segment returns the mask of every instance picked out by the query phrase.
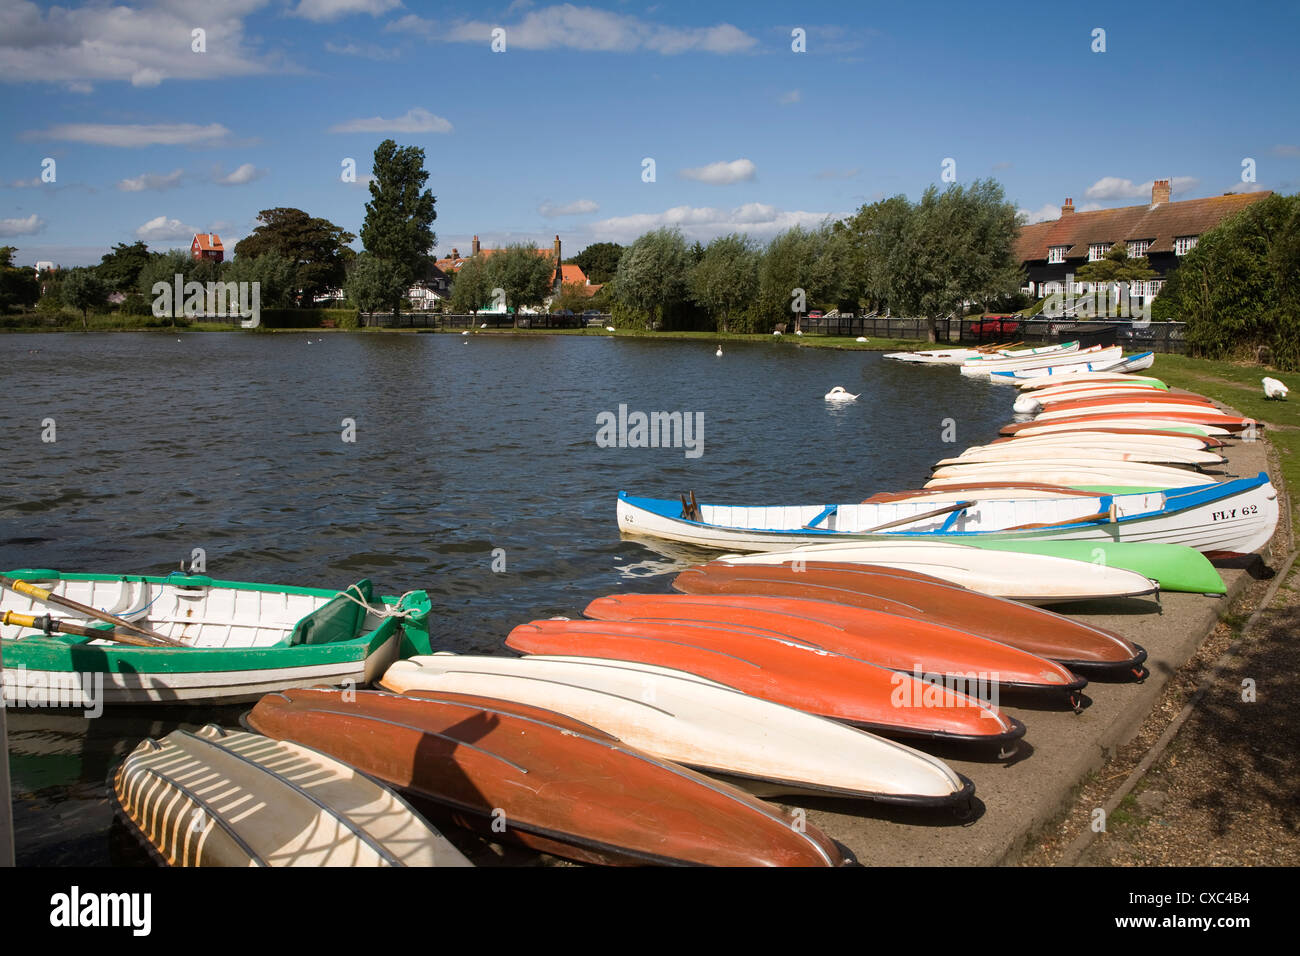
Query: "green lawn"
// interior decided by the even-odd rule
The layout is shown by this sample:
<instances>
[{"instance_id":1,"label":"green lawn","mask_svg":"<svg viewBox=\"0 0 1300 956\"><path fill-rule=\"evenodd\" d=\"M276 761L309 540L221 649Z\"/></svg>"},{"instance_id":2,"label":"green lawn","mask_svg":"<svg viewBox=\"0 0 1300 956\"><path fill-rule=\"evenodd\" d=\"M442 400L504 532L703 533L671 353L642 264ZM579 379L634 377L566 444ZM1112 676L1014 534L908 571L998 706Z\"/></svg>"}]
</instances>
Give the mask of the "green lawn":
<instances>
[{"instance_id":1,"label":"green lawn","mask_svg":"<svg viewBox=\"0 0 1300 956\"><path fill-rule=\"evenodd\" d=\"M1300 501L1300 375L1273 371L1254 365L1238 365L1226 362L1159 354L1150 372L1172 386L1202 394L1235 408L1242 414L1265 423L1264 434L1277 450L1288 490L1292 497L1294 520L1300 518L1300 510L1295 510ZM1285 382L1298 397L1280 401L1265 399L1261 379L1266 375Z\"/></svg>"}]
</instances>

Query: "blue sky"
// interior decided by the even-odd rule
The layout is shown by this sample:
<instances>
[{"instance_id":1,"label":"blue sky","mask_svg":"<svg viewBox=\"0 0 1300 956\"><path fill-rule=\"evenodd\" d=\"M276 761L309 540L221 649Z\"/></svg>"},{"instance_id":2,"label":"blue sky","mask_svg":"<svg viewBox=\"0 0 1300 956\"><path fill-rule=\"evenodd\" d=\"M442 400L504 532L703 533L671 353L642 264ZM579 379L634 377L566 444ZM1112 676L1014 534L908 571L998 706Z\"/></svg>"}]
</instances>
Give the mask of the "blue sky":
<instances>
[{"instance_id":1,"label":"blue sky","mask_svg":"<svg viewBox=\"0 0 1300 956\"><path fill-rule=\"evenodd\" d=\"M17 245L19 262L93 263L115 242L144 238L155 250L186 246L193 231L218 231L229 246L252 230L259 209L293 205L358 232L368 195L363 182L341 182L342 161L353 158L362 180L379 140L423 146L437 207L438 255L465 249L476 232L487 246L562 235L566 256L595 240L628 241L647 228L677 224L691 239L744 230L762 239L796 222L808 226L889 194L919 195L951 157L959 183L993 175L1031 219L1052 218L1067 195L1080 209L1144 203L1154 178L1173 178L1175 199L1248 189L1300 189L1300 71L1295 70L1300 4L1255 2L1238 9L1217 4L1059 3L545 3L538 0L480 6L389 0L244 0L55 6L0 0L0 244ZM490 49L495 27L505 29L505 52ZM655 159L655 182L641 181L645 157ZM46 158L55 160L55 183L40 181ZM194 28L204 29L206 52L192 51ZM795 28L806 34L806 53L791 50ZM1241 181L1245 158L1255 160L1255 182ZM1097 28L1104 30L1105 52L1093 52Z\"/></svg>"}]
</instances>

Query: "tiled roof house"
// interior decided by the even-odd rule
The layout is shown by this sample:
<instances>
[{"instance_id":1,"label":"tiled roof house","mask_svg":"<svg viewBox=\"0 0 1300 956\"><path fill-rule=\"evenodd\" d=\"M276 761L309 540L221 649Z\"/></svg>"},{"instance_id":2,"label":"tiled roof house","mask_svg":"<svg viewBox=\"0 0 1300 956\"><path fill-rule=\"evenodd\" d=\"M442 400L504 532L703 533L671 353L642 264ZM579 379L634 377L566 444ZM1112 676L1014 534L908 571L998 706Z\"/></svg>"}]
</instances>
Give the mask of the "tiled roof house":
<instances>
[{"instance_id":1,"label":"tiled roof house","mask_svg":"<svg viewBox=\"0 0 1300 956\"><path fill-rule=\"evenodd\" d=\"M1055 282L1064 291L1067 275L1074 275L1082 264L1102 258L1114 243L1125 242L1129 257L1145 256L1158 278L1134 285L1133 296L1154 297L1181 257L1194 248L1199 237L1249 205L1272 194L1267 191L1244 193L1172 202L1170 180L1158 180L1153 183L1151 204L1077 213L1070 198L1066 200L1059 219L1022 227L1017 242L1016 253L1027 273L1026 293L1036 297L1047 294L1046 284Z\"/></svg>"}]
</instances>

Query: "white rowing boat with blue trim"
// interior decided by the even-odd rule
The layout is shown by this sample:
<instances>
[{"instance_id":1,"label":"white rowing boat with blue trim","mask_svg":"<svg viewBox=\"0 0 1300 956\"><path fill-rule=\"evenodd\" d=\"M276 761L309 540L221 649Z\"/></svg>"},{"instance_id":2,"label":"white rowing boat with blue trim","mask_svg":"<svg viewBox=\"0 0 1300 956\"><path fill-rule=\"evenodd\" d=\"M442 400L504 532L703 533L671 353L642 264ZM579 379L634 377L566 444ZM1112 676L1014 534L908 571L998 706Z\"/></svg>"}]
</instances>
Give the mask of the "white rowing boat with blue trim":
<instances>
[{"instance_id":1,"label":"white rowing boat with blue trim","mask_svg":"<svg viewBox=\"0 0 1300 956\"><path fill-rule=\"evenodd\" d=\"M619 492L616 517L622 534L660 538L725 551L770 551L842 540L891 540L906 537L958 543L972 539L1021 540L1025 539L1160 542L1187 545L1219 559L1251 554L1269 543L1279 516L1277 493L1263 471L1258 476L1189 487L1134 494L1071 495L1058 498L975 498L939 506L920 500L832 505L740 506L646 498Z\"/></svg>"}]
</instances>

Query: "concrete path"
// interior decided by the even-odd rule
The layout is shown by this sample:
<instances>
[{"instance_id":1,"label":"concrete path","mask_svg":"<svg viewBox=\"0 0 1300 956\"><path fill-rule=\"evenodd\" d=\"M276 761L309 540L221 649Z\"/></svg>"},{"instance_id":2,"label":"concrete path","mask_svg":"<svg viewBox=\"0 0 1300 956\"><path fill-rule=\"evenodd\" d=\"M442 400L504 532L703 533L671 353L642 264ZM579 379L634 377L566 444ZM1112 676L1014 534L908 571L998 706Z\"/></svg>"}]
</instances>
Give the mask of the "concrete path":
<instances>
[{"instance_id":1,"label":"concrete path","mask_svg":"<svg viewBox=\"0 0 1300 956\"><path fill-rule=\"evenodd\" d=\"M1220 614L1251 580L1246 570L1220 569L1229 593L1217 598L1178 593L1164 594L1160 603L1144 600L1068 606L1070 616L1117 631L1147 648L1150 676L1142 683L1090 683L1085 691L1090 703L1082 712L1029 709L1004 703L1002 708L1028 725L1019 753L1006 762L961 760L959 750L941 754L953 769L974 781L978 803L976 819L963 823L944 814L886 810L847 812L847 806L830 800L802 800L788 805L807 807L807 819L849 849L863 865L994 865L1013 861L1033 831L1055 819L1070 802L1075 787L1118 746L1133 737L1160 696L1171 674L1191 657L1215 625ZM1267 446L1262 442L1234 442L1226 451L1228 475L1245 476L1267 470Z\"/></svg>"}]
</instances>

